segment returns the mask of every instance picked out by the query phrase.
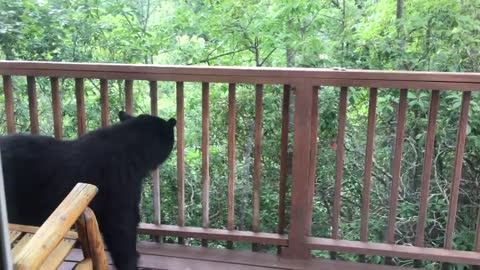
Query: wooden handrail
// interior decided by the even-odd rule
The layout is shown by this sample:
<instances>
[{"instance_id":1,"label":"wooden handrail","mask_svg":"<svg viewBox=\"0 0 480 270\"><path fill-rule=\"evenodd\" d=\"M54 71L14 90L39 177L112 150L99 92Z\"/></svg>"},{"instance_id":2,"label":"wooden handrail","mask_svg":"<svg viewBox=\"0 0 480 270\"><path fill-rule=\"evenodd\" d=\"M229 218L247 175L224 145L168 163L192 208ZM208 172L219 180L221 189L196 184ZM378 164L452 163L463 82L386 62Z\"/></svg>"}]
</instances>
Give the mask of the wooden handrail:
<instances>
[{"instance_id":1,"label":"wooden handrail","mask_svg":"<svg viewBox=\"0 0 480 270\"><path fill-rule=\"evenodd\" d=\"M53 77L115 79L162 81L222 82L227 83L263 83L292 84L299 79L308 79L314 84L320 85L343 86L357 86L383 88L426 89L479 91L480 73L421 72L403 71L350 70L303 68L236 67L183 66L126 64L76 63L69 63L18 61L0 61L0 74L6 75L29 76L42 76Z\"/></svg>"},{"instance_id":2,"label":"wooden handrail","mask_svg":"<svg viewBox=\"0 0 480 270\"><path fill-rule=\"evenodd\" d=\"M369 243L357 241L343 240L339 240L323 238L310 237L306 239L308 247L313 249L330 250L338 252L354 253L359 254L396 257L445 262L464 264L480 265L480 257L478 252L452 250L436 248L430 248L402 245L397 245L382 243Z\"/></svg>"}]
</instances>

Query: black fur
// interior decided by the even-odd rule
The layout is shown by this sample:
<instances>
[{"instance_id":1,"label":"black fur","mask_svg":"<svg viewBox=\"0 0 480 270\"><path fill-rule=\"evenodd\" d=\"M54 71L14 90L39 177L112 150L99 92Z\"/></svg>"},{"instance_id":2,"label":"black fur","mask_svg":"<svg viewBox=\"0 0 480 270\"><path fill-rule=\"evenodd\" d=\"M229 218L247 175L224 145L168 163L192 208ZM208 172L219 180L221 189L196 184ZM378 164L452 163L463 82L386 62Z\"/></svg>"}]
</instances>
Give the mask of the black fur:
<instances>
[{"instance_id":1,"label":"black fur","mask_svg":"<svg viewBox=\"0 0 480 270\"><path fill-rule=\"evenodd\" d=\"M97 130L71 141L61 141L45 136L20 135L0 136L0 144L5 182L9 222L22 224L41 225L70 191L78 181L94 184L100 189L90 206L95 212L103 237L118 270L127 270L136 269L137 263L136 240L136 227L139 221L139 205L143 178L167 159L173 148L175 119L166 120L148 115L132 116L120 111L119 116L121 122L110 127Z\"/></svg>"}]
</instances>

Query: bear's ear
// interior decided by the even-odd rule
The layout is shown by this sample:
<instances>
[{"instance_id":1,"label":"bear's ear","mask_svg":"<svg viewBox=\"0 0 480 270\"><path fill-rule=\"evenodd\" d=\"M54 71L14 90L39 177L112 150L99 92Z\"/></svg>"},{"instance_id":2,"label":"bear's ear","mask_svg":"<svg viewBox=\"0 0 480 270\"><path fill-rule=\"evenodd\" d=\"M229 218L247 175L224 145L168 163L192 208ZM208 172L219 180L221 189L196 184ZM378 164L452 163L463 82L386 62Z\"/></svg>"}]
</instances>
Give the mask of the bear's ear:
<instances>
[{"instance_id":1,"label":"bear's ear","mask_svg":"<svg viewBox=\"0 0 480 270\"><path fill-rule=\"evenodd\" d=\"M170 127L174 127L176 124L176 119L172 118L170 118L167 123Z\"/></svg>"},{"instance_id":2,"label":"bear's ear","mask_svg":"<svg viewBox=\"0 0 480 270\"><path fill-rule=\"evenodd\" d=\"M121 122L125 121L129 119L131 119L134 117L130 115L123 111L119 111L118 116Z\"/></svg>"}]
</instances>

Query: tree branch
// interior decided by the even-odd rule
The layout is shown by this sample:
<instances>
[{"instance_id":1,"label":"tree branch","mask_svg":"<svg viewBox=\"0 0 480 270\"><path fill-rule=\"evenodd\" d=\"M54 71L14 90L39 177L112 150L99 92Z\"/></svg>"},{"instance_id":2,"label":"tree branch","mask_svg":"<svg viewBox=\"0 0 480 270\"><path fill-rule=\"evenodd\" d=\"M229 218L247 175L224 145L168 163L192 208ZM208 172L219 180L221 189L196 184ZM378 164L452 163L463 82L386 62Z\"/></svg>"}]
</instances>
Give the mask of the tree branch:
<instances>
[{"instance_id":1,"label":"tree branch","mask_svg":"<svg viewBox=\"0 0 480 270\"><path fill-rule=\"evenodd\" d=\"M194 65L196 64L208 62L222 57L230 55L244 51L248 50L247 48L243 48L243 49L236 50L220 54L212 57L208 57L206 58L193 63L187 63L187 65Z\"/></svg>"},{"instance_id":2,"label":"tree branch","mask_svg":"<svg viewBox=\"0 0 480 270\"><path fill-rule=\"evenodd\" d=\"M273 49L263 60L260 64L260 66L264 66L263 65L273 53L274 52L275 52L277 48L273 48Z\"/></svg>"}]
</instances>

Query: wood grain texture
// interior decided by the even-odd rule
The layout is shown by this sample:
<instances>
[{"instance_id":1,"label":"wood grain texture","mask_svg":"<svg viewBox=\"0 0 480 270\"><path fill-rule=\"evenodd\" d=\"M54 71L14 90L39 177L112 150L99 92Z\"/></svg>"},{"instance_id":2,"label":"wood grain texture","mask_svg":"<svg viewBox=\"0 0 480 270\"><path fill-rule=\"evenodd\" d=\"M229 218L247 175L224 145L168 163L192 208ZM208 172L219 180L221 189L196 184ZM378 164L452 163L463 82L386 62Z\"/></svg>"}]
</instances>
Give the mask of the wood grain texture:
<instances>
[{"instance_id":1,"label":"wood grain texture","mask_svg":"<svg viewBox=\"0 0 480 270\"><path fill-rule=\"evenodd\" d=\"M40 270L46 270L57 269L63 262L65 258L70 252L73 248L76 242L75 240L69 239L63 239L57 246L48 256L43 263L39 269Z\"/></svg>"},{"instance_id":2,"label":"wood grain texture","mask_svg":"<svg viewBox=\"0 0 480 270\"><path fill-rule=\"evenodd\" d=\"M127 113L131 115L133 114L133 108L134 104L133 99L133 80L125 80L125 107L126 113Z\"/></svg>"},{"instance_id":3,"label":"wood grain texture","mask_svg":"<svg viewBox=\"0 0 480 270\"><path fill-rule=\"evenodd\" d=\"M13 259L15 268L20 270L27 269L37 269L60 242L96 194L98 190L95 186L87 184L79 183L73 189L56 209L42 225L29 241Z\"/></svg>"},{"instance_id":4,"label":"wood grain texture","mask_svg":"<svg viewBox=\"0 0 480 270\"><path fill-rule=\"evenodd\" d=\"M157 81L151 81L149 82L150 94L150 102L151 114L155 116L158 116L158 85Z\"/></svg>"},{"instance_id":5,"label":"wood grain texture","mask_svg":"<svg viewBox=\"0 0 480 270\"><path fill-rule=\"evenodd\" d=\"M464 264L480 265L480 256L478 256L478 252L450 250L439 248L428 248L403 245L395 245L384 243L373 243L357 241L328 239L326 238L317 238L311 237L306 239L310 248L321 250L329 250L339 252L392 257L409 258L411 259L426 260Z\"/></svg>"},{"instance_id":6,"label":"wood grain texture","mask_svg":"<svg viewBox=\"0 0 480 270\"><path fill-rule=\"evenodd\" d=\"M228 162L228 193L227 228L229 230L234 230L235 208L235 181L236 147L236 84L229 84L228 107ZM232 249L233 247L233 242L229 241L227 243L227 248Z\"/></svg>"},{"instance_id":7,"label":"wood grain texture","mask_svg":"<svg viewBox=\"0 0 480 270\"><path fill-rule=\"evenodd\" d=\"M109 99L108 86L108 81L104 79L100 79L100 93L101 113L101 126L106 128L109 124L109 102L108 97Z\"/></svg>"},{"instance_id":8,"label":"wood grain texture","mask_svg":"<svg viewBox=\"0 0 480 270\"><path fill-rule=\"evenodd\" d=\"M27 85L28 99L29 109L30 125L31 133L35 135L38 135L40 131L39 125L38 114L38 104L37 100L36 83L35 77L29 76L27 78Z\"/></svg>"},{"instance_id":9,"label":"wood grain texture","mask_svg":"<svg viewBox=\"0 0 480 270\"><path fill-rule=\"evenodd\" d=\"M39 227L26 225L15 224L9 223L9 231L16 232L20 232L25 233L34 234L38 231ZM72 231L68 231L64 236L63 238L66 239L71 239L76 240L78 239L78 235L76 232Z\"/></svg>"},{"instance_id":10,"label":"wood grain texture","mask_svg":"<svg viewBox=\"0 0 480 270\"><path fill-rule=\"evenodd\" d=\"M108 270L107 260L105 252L105 248L102 237L100 233L97 221L94 213L91 209L87 207L83 213L79 217L75 224L79 236L79 240L81 244L84 256L92 260L93 270Z\"/></svg>"},{"instance_id":11,"label":"wood grain texture","mask_svg":"<svg viewBox=\"0 0 480 270\"><path fill-rule=\"evenodd\" d=\"M210 145L209 134L210 119L209 110L209 83L202 83L202 227L205 228L209 227L210 193L210 189L209 158L209 143ZM208 246L208 242L206 240L202 240L202 246Z\"/></svg>"},{"instance_id":12,"label":"wood grain texture","mask_svg":"<svg viewBox=\"0 0 480 270\"><path fill-rule=\"evenodd\" d=\"M59 81L57 77L52 77L51 79L50 77L52 96L52 104L53 116L54 134L56 139L62 139L63 137L63 130L62 107L62 100L59 85Z\"/></svg>"},{"instance_id":13,"label":"wood grain texture","mask_svg":"<svg viewBox=\"0 0 480 270\"><path fill-rule=\"evenodd\" d=\"M82 135L86 134L87 130L86 129L86 121L85 102L84 83L84 79L82 78L76 78L75 81L75 92L77 111L77 132L78 136L82 136Z\"/></svg>"},{"instance_id":14,"label":"wood grain texture","mask_svg":"<svg viewBox=\"0 0 480 270\"><path fill-rule=\"evenodd\" d=\"M28 233L24 235L23 235L15 245L13 246L12 251L12 257L15 258L16 258L24 248L29 241L30 241L33 236L33 234Z\"/></svg>"}]
</instances>

